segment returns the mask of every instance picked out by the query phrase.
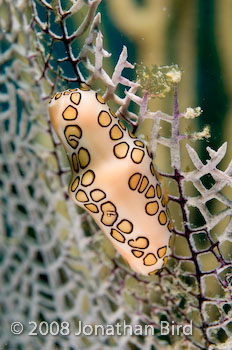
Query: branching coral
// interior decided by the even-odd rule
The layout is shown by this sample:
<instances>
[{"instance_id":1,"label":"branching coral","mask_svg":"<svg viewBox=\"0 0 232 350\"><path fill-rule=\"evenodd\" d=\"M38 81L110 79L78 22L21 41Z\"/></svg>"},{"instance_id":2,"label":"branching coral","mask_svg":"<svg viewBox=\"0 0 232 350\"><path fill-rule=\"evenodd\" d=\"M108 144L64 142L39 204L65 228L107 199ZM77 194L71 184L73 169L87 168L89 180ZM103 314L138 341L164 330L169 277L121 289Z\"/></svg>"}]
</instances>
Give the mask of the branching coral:
<instances>
[{"instance_id":1,"label":"branching coral","mask_svg":"<svg viewBox=\"0 0 232 350\"><path fill-rule=\"evenodd\" d=\"M230 349L232 300L231 291L232 260L231 215L231 162L224 172L218 167L226 152L226 143L216 151L208 147L209 160L204 164L191 145L186 147L195 169L187 171L182 169L181 142L186 139L199 139L209 132L181 134L179 130L180 119L197 117L201 109L187 109L185 113L179 113L177 97L177 82L174 78L174 115L148 111L148 94L145 90L142 96L138 96L139 82L132 82L123 76L124 68L135 68L128 62L126 46L124 47L112 74L108 74L104 68L104 60L111 56L104 48L103 37L99 28L101 16L96 13L99 0L61 2L60 0L46 1L27 0L13 1L2 0L0 4L2 53L0 59L3 68L0 76L1 130L1 224L4 232L1 236L0 265L1 286L0 295L1 349L39 348L50 349L98 349L102 348L151 349L217 349ZM98 84L104 87L104 98L113 104L119 115L135 128L147 118L154 120L149 143L155 156L160 144L170 151L171 172L159 172L166 184L169 196L169 207L173 219L175 242L172 255L165 270L157 276L146 278L135 274L116 254L87 214L75 208L66 195L67 180L69 173L64 153L50 126L47 117L47 103L49 96L62 87L74 86L82 80L98 88ZM124 320L129 324L154 325L155 337L128 336L75 337L73 332L68 336L28 337L25 332L19 337L10 334L10 323L16 320L21 321L29 331L28 321L69 321L75 329L80 319L86 324L115 324ZM193 320L193 336L161 336L159 323L163 320L186 324ZM171 132L169 136L160 135L162 122L169 124ZM119 97L115 92L119 84L125 86L125 97ZM128 110L131 103L139 105L138 116ZM219 212L212 211L211 201L220 202ZM79 24L72 28L73 17ZM169 78L175 77L172 66ZM155 73L160 74L160 69L156 68Z\"/></svg>"}]
</instances>

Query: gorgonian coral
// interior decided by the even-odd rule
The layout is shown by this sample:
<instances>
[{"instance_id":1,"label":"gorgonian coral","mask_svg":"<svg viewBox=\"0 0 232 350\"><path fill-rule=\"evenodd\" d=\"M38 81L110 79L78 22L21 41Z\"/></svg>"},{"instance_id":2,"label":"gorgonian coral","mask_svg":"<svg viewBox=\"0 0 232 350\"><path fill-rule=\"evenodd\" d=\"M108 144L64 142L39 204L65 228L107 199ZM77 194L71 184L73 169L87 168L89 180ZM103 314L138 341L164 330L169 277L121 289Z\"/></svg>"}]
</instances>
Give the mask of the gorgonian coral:
<instances>
[{"instance_id":1,"label":"gorgonian coral","mask_svg":"<svg viewBox=\"0 0 232 350\"><path fill-rule=\"evenodd\" d=\"M229 349L231 340L231 249L232 245L231 232L231 164L223 171L218 167L226 152L226 143L216 151L208 147L209 160L202 162L192 146L187 145L187 151L192 161L191 169L183 165L182 151L185 146L185 140L198 139L209 136L207 128L200 132L180 133L180 119L193 118L200 114L200 109L187 109L183 114L179 111L177 97L177 86L180 76L176 67L155 68L150 72L145 68L138 68L138 81L134 82L123 76L125 68L135 69L127 60L127 50L125 46L111 74L107 73L104 67L106 59L110 59L110 55L104 48L103 36L100 30L100 13L95 14L100 1L23 0L13 1L2 0L0 4L1 20L1 52L0 61L2 68L0 76L1 130L0 150L1 154L1 226L3 230L1 237L0 260L1 287L0 294L1 349L39 348L52 349L98 348L157 349ZM47 113L47 101L52 94L61 89L74 86L81 81L85 81L96 89L101 88L105 100L111 104L117 115L122 116L130 128L137 128L138 136L143 137L144 133L139 128L144 120L152 119L152 126L149 139L144 138L150 145L155 157L162 146L168 154L169 171L158 170L169 194L169 207L173 221L175 240L173 251L166 268L158 276L144 277L135 274L115 252L88 215L74 206L66 195L69 170L64 152L49 123ZM29 331L28 321L69 321L75 329L80 319L87 324L114 324L125 321L129 324L150 324L154 326L155 336L121 335L94 337L68 335L29 337L26 332L19 336L11 336L10 323L15 320L21 321ZM172 115L148 110L149 95L162 94L170 89L174 90L174 107ZM160 335L160 324L162 320L184 325L193 320L193 335ZM124 97L119 96L117 92L119 86L125 87ZM138 105L138 113L132 112L130 107L134 104Z\"/></svg>"}]
</instances>

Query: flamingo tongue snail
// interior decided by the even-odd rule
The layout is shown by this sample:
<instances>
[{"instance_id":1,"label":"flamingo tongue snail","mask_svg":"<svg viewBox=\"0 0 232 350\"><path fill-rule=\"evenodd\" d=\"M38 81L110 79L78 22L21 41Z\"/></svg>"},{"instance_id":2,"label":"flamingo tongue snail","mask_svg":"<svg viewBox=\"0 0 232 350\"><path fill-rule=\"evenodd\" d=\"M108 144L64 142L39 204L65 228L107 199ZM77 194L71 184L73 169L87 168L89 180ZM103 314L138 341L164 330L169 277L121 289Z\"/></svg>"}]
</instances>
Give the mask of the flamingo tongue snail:
<instances>
[{"instance_id":1,"label":"flamingo tongue snail","mask_svg":"<svg viewBox=\"0 0 232 350\"><path fill-rule=\"evenodd\" d=\"M52 125L63 145L68 157L72 173L69 185L69 194L72 200L90 214L118 251L129 264L133 270L144 275L153 275L166 264L170 251L171 239L171 223L167 214L166 201L159 182L156 176L150 153L144 143L130 132L119 119L112 112L99 94L90 89L87 85L83 84L80 88L67 90L56 94L49 102L49 112Z\"/></svg>"}]
</instances>

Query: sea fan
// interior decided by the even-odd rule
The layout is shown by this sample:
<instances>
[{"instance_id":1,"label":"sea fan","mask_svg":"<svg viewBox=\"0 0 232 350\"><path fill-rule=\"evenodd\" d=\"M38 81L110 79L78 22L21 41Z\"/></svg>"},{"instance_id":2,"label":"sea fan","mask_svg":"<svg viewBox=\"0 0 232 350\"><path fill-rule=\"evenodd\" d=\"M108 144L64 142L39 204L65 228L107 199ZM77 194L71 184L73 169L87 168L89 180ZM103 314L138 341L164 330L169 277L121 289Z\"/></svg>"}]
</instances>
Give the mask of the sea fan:
<instances>
[{"instance_id":1,"label":"sea fan","mask_svg":"<svg viewBox=\"0 0 232 350\"><path fill-rule=\"evenodd\" d=\"M153 67L152 72L142 65L137 67L138 78L136 82L124 77L124 68L135 69L128 59L125 45L111 74L104 67L111 54L105 50L103 36L100 30L101 13L96 13L100 0L63 1L59 0L1 0L0 5L1 72L0 77L1 132L0 149L1 226L0 265L1 286L0 291L0 348L5 350L18 349L119 349L231 349L232 315L232 223L231 219L232 203L230 198L232 161L223 172L219 166L226 153L226 142L216 151L207 146L209 160L202 162L192 145L185 146L185 140L198 140L209 135L207 127L201 132L180 134L180 118L195 118L201 113L200 109L189 108L183 113L178 112L177 87L181 74L177 66L163 67ZM75 86L82 80L96 89L101 89L104 98L112 107L139 136L144 137L140 127L144 120L152 119L152 128L149 142L155 157L160 147L164 147L170 156L169 172L157 169L167 189L175 239L172 255L165 269L157 276L143 277L134 273L118 255L97 227L89 215L76 207L67 196L69 169L64 151L54 133L48 119L47 104L51 95L61 89ZM98 337L86 335L74 336L81 322L86 325L102 325L106 329L108 325L152 326L154 335L103 333ZM172 115L147 110L149 97L166 93L171 88L174 92L174 106ZM193 334L161 335L161 321L167 321L171 325L193 323ZM29 322L56 322L60 328L57 335L45 334L45 323L42 328L36 327L36 336L28 336L35 325ZM25 330L19 335L12 335L11 322L21 322ZM192 161L191 169L182 165L182 151L185 147ZM67 327L67 321L71 325L68 334L60 330ZM118 92L121 87L125 88L124 97L120 97ZM161 133L164 123L169 132Z\"/></svg>"}]
</instances>

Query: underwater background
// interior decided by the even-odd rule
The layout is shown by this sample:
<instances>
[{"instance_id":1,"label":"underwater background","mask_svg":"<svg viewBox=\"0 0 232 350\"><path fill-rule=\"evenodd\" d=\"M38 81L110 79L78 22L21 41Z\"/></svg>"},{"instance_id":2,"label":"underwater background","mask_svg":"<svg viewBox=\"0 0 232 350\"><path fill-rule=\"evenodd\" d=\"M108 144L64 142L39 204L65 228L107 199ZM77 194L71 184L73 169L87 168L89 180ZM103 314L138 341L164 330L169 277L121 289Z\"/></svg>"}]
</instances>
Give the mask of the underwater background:
<instances>
[{"instance_id":1,"label":"underwater background","mask_svg":"<svg viewBox=\"0 0 232 350\"><path fill-rule=\"evenodd\" d=\"M0 235L0 345L3 350L113 349L137 350L184 349L230 350L232 346L232 224L231 140L232 74L231 63L232 3L228 0L189 1L179 0L94 0L90 1L46 0L0 0L0 194L1 198ZM71 43L74 56L83 52L78 67L85 80L91 79L91 86L104 94L109 85L102 73L90 68L98 54L96 49L97 37L102 32L103 48L112 55L103 57L102 68L110 78L116 68L123 46L127 46L127 61L147 67L177 64L183 73L178 88L179 110L184 114L187 108L200 106L203 111L199 118L178 118L180 135L185 135L180 142L174 132L174 88L163 98L151 99L146 113L161 110L163 114L156 116L158 122L156 130L150 120L145 119L136 132L154 145L156 169L164 179L170 199L169 206L173 222L175 241L172 254L165 269L158 275L146 277L134 273L115 250L88 214L73 204L67 194L70 171L64 150L51 128L48 117L48 98L61 89L73 88L78 83L73 56L68 53L68 36L78 37ZM79 322L93 326L99 324L106 326L126 323L132 325L152 325L155 335L74 335L74 329L78 329ZM193 322L193 335L162 335L160 331L161 321L183 325ZM46 334L46 324L56 322L60 328L65 321L72 325L70 333ZM137 78L136 69L124 69L121 75L131 82ZM114 94L124 99L127 87L118 80ZM128 111L139 115L142 107L131 100ZM211 138L197 135L207 124L210 129ZM43 324L42 329L36 328L37 335L29 335L33 325L31 321ZM17 334L18 326L12 328L12 322L20 322L24 330ZM112 100L110 104L115 112L125 105L118 105ZM137 95L144 96L142 88ZM151 129L156 132L156 137L151 134Z\"/></svg>"}]
</instances>

